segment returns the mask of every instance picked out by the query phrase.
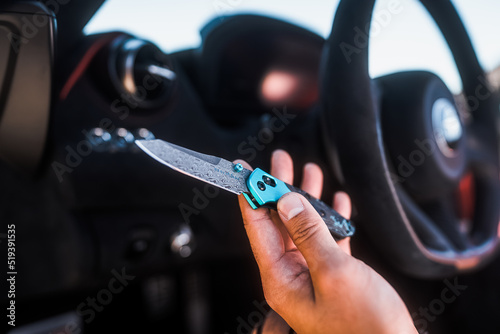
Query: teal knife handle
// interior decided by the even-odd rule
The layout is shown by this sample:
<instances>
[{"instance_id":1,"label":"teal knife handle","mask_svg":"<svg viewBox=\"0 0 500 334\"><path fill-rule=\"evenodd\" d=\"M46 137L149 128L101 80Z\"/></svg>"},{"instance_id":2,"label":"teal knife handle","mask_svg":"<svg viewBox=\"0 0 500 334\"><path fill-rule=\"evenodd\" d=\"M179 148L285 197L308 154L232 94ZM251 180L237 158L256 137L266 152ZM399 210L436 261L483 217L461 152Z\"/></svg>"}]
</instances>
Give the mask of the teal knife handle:
<instances>
[{"instance_id":1,"label":"teal knife handle","mask_svg":"<svg viewBox=\"0 0 500 334\"><path fill-rule=\"evenodd\" d=\"M278 200L285 194L289 192L295 192L304 196L311 204L320 215L327 226L333 237L337 240L352 236L356 230L351 222L343 217L337 212L325 203L313 197L306 192L300 189L288 184L257 168L252 173L247 180L247 184L250 194L244 194L250 205L255 209L260 207L264 207L276 210Z\"/></svg>"}]
</instances>

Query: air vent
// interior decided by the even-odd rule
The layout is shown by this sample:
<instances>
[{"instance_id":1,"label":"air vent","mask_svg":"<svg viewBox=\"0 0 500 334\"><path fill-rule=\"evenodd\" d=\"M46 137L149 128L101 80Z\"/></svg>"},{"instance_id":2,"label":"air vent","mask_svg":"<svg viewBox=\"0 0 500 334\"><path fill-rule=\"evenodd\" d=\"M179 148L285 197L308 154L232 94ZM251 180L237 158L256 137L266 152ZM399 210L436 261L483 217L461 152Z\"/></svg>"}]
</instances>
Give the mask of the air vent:
<instances>
[{"instance_id":1,"label":"air vent","mask_svg":"<svg viewBox=\"0 0 500 334\"><path fill-rule=\"evenodd\" d=\"M160 108L166 104L171 95L174 84L177 77L167 56L155 45L147 41L127 36L122 36L112 43L108 61L108 70L113 85L118 94L137 104L137 110L152 109Z\"/></svg>"}]
</instances>

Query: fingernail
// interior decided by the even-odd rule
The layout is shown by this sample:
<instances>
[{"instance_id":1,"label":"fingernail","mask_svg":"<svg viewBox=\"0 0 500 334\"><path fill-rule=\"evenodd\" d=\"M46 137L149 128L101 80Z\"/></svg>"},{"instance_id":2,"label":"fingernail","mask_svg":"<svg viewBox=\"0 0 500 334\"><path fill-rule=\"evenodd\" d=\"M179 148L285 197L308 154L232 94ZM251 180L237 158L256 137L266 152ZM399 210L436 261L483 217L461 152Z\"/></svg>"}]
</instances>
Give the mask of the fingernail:
<instances>
[{"instance_id":1,"label":"fingernail","mask_svg":"<svg viewBox=\"0 0 500 334\"><path fill-rule=\"evenodd\" d=\"M344 199L349 196L344 192L343 191L339 191L334 194L334 202L341 200L343 197Z\"/></svg>"},{"instance_id":2,"label":"fingernail","mask_svg":"<svg viewBox=\"0 0 500 334\"><path fill-rule=\"evenodd\" d=\"M294 194L287 194L279 200L278 205L278 209L282 216L289 220L296 216L304 210L304 207L298 195Z\"/></svg>"},{"instance_id":3,"label":"fingernail","mask_svg":"<svg viewBox=\"0 0 500 334\"><path fill-rule=\"evenodd\" d=\"M279 159L283 154L287 154L285 153L287 152L281 149L277 149L272 152L272 156L270 157L274 160L275 159Z\"/></svg>"},{"instance_id":4,"label":"fingernail","mask_svg":"<svg viewBox=\"0 0 500 334\"><path fill-rule=\"evenodd\" d=\"M309 169L316 168L317 165L315 163L309 162L304 165L304 169Z\"/></svg>"}]
</instances>

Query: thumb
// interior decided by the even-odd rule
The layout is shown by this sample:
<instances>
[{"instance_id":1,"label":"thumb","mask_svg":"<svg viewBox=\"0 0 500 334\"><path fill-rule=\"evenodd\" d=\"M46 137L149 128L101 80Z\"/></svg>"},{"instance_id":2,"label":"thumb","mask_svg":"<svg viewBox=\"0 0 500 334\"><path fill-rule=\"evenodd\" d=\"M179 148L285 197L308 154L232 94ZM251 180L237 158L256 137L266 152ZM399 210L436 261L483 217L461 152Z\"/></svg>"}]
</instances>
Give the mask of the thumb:
<instances>
[{"instance_id":1,"label":"thumb","mask_svg":"<svg viewBox=\"0 0 500 334\"><path fill-rule=\"evenodd\" d=\"M282 196L278 202L277 206L280 217L288 232L292 240L302 254L308 265L312 279L323 271L334 267L342 252L331 235L326 225L320 216L308 201L302 195L292 192Z\"/></svg>"}]
</instances>

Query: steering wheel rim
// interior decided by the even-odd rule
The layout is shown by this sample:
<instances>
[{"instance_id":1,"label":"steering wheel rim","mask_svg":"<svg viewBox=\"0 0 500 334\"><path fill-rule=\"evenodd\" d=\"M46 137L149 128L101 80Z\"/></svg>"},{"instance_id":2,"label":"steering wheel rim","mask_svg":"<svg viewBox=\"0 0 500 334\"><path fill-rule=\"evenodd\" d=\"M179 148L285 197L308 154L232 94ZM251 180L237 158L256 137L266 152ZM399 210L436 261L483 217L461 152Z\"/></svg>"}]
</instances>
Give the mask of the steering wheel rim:
<instances>
[{"instance_id":1,"label":"steering wheel rim","mask_svg":"<svg viewBox=\"0 0 500 334\"><path fill-rule=\"evenodd\" d=\"M474 121L467 128L467 147L468 165L474 174L478 187L473 233L466 237L476 240L461 251L448 245L440 250L429 248L421 233L416 233L416 227L426 228L430 236L438 238L449 238L436 224L428 219L425 214L403 188L395 184L391 178L388 159L382 134L380 102L379 93L369 75L368 68L369 37L363 47L357 48L348 58L342 46L354 42L360 26L369 31L375 0L341 0L336 13L331 33L325 45L322 61L320 101L322 105L324 137L331 164L339 166L341 171L340 180L351 196L359 212L358 225L367 232L379 249L397 268L414 277L439 278L477 269L486 264L496 253L499 243L498 230L500 193L497 120L498 97L492 93L486 98L479 99L472 113ZM452 52L461 77L466 96L477 96L477 88L482 87L485 76L464 26L456 10L450 1L420 0L440 28Z\"/></svg>"}]
</instances>

